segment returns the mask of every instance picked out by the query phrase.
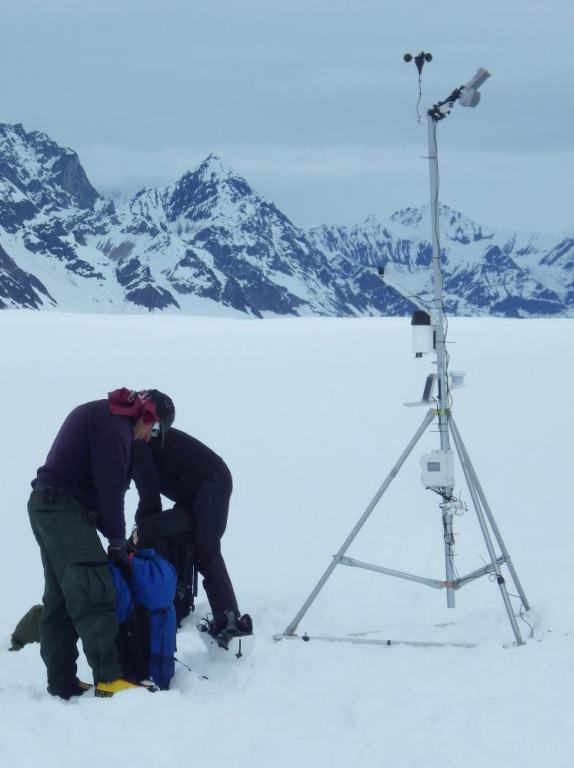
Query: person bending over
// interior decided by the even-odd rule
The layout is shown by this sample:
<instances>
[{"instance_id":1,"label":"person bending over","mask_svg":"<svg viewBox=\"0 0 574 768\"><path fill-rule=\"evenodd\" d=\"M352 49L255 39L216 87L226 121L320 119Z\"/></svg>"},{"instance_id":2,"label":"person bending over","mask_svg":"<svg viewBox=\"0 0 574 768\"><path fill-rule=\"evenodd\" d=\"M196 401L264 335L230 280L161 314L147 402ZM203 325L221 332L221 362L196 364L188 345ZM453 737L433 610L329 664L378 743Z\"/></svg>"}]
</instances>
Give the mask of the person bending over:
<instances>
[{"instance_id":1,"label":"person bending over","mask_svg":"<svg viewBox=\"0 0 574 768\"><path fill-rule=\"evenodd\" d=\"M45 581L40 631L41 655L47 669L48 693L66 699L83 694L90 686L77 678L78 636L92 671L97 696L107 696L134 685L123 679L115 645L118 628L115 610L115 594L105 552L98 536L98 530L109 540L108 557L129 577L130 567L125 537L124 496L129 484L133 445L148 441L153 430L164 431L172 424L175 412L171 398L156 390L138 392L124 388L111 392L107 398L79 405L66 418L56 437L43 466L38 469L28 504L31 526L41 552Z\"/></svg>"},{"instance_id":2,"label":"person bending over","mask_svg":"<svg viewBox=\"0 0 574 768\"><path fill-rule=\"evenodd\" d=\"M226 529L232 485L231 473L223 460L213 451L194 437L173 427L161 437L134 445L133 477L139 494L139 503L135 517L136 527L147 516L162 513L161 494L190 511L192 519L196 566L203 578L203 584L213 617L207 624L209 633L224 648L231 637L252 634L252 620L248 614L241 615L236 597L221 550L221 539Z\"/></svg>"}]
</instances>

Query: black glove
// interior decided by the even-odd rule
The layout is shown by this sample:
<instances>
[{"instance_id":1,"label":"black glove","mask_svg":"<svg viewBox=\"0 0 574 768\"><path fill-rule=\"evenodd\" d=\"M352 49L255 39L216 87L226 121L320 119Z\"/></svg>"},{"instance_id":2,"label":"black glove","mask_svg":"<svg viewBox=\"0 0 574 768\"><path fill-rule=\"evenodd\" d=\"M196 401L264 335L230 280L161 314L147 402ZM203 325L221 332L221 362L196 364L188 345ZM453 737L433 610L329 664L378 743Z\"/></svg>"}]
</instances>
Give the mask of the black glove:
<instances>
[{"instance_id":1,"label":"black glove","mask_svg":"<svg viewBox=\"0 0 574 768\"><path fill-rule=\"evenodd\" d=\"M115 565L120 571L125 580L129 582L131 580L132 572L131 562L129 558L125 540L119 541L114 541L108 545L108 557L111 563Z\"/></svg>"}]
</instances>

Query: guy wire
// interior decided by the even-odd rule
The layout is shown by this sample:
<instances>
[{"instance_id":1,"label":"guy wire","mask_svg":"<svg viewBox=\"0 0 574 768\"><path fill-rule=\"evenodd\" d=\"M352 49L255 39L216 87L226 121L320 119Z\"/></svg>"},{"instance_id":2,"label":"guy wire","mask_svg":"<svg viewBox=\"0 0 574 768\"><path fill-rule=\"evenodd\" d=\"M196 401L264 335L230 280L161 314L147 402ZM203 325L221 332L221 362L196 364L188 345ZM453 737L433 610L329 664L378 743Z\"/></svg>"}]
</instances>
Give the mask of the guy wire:
<instances>
[{"instance_id":1,"label":"guy wire","mask_svg":"<svg viewBox=\"0 0 574 768\"><path fill-rule=\"evenodd\" d=\"M527 620L524 616L524 603L521 597L510 592L508 592L509 596L520 600L519 617L529 628L530 632L530 639L534 638L534 628Z\"/></svg>"},{"instance_id":2,"label":"guy wire","mask_svg":"<svg viewBox=\"0 0 574 768\"><path fill-rule=\"evenodd\" d=\"M422 74L423 73L419 72L418 79L418 86L419 90L418 99L416 107L417 122L420 124L422 123L422 116L419 109L422 99Z\"/></svg>"}]
</instances>

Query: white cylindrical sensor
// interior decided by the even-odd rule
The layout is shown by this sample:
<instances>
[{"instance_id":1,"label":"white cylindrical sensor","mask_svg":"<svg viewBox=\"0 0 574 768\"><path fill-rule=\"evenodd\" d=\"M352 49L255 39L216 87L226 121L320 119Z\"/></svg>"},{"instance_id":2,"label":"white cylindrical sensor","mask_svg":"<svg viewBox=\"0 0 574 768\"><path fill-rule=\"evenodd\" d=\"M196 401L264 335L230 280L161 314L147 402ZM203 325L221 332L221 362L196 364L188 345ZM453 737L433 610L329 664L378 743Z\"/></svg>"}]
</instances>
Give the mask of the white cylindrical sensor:
<instances>
[{"instance_id":1,"label":"white cylindrical sensor","mask_svg":"<svg viewBox=\"0 0 574 768\"><path fill-rule=\"evenodd\" d=\"M431 324L431 319L429 314L421 310L413 312L411 320L412 338L412 350L416 357L420 357L424 354L430 353L434 351L434 330Z\"/></svg>"}]
</instances>

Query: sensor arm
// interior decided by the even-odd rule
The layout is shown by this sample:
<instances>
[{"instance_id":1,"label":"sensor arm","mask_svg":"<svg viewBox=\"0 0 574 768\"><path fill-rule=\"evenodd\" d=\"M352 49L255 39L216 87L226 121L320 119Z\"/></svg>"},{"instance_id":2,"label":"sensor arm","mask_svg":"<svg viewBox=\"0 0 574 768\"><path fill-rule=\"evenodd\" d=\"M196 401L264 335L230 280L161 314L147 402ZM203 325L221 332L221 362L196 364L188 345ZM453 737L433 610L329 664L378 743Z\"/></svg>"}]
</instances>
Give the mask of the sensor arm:
<instances>
[{"instance_id":1,"label":"sensor arm","mask_svg":"<svg viewBox=\"0 0 574 768\"><path fill-rule=\"evenodd\" d=\"M378 272L379 276L385 284L397 291L403 298L410 302L423 311L427 313L430 311L429 306L421 301L418 296L414 295L404 287L395 281L394 276L391 276L390 271L387 267L378 267Z\"/></svg>"},{"instance_id":2,"label":"sensor arm","mask_svg":"<svg viewBox=\"0 0 574 768\"><path fill-rule=\"evenodd\" d=\"M480 100L480 86L490 77L490 73L485 69L481 67L477 71L473 77L464 85L457 88L445 99L432 106L426 114L436 122L447 117L457 101L460 101L461 106L470 107L476 107Z\"/></svg>"}]
</instances>

